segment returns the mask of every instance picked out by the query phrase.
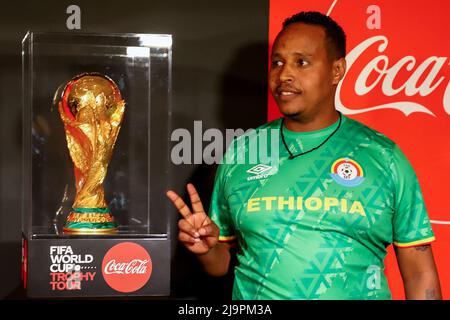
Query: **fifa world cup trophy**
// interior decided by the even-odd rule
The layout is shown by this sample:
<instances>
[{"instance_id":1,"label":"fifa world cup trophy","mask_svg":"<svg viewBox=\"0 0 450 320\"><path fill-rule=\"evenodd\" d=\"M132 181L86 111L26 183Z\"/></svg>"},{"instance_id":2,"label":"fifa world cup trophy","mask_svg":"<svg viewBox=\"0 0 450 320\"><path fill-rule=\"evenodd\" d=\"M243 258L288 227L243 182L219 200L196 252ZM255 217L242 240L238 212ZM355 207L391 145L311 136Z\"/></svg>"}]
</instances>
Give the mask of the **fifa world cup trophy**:
<instances>
[{"instance_id":1,"label":"fifa world cup trophy","mask_svg":"<svg viewBox=\"0 0 450 320\"><path fill-rule=\"evenodd\" d=\"M76 187L76 194L72 209L68 216L63 232L69 234L105 234L116 233L118 225L109 209L105 198L103 184L121 125L125 109L125 103L117 86L109 77L98 73L85 73L75 77L66 84L57 102L59 114L64 126L68 150L74 165L74 171Z\"/></svg>"}]
</instances>

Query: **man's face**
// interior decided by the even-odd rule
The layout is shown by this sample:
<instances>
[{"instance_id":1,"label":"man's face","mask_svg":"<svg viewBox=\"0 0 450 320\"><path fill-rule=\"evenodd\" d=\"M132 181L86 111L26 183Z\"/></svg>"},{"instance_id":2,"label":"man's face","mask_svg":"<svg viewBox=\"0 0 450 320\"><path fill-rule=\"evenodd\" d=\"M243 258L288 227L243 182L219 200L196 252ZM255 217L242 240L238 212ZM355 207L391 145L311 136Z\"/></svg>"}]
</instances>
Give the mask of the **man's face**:
<instances>
[{"instance_id":1,"label":"man's face","mask_svg":"<svg viewBox=\"0 0 450 320\"><path fill-rule=\"evenodd\" d=\"M311 25L300 23L293 23L285 28L278 36L273 46L271 60L271 67L269 75L269 86L281 112L285 116L294 118L301 115L303 119L313 118L322 111L334 105L334 96L336 86L343 75L336 76L336 61L330 57L327 51L325 37L325 30L320 26Z\"/></svg>"}]
</instances>

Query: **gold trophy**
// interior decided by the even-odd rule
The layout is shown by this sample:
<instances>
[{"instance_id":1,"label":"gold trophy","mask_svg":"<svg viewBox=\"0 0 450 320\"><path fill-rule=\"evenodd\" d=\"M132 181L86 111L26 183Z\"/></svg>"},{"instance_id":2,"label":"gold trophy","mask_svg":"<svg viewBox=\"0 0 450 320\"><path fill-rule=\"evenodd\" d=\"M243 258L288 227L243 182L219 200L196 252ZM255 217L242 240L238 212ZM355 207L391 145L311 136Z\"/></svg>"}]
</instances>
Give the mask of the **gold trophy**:
<instances>
[{"instance_id":1,"label":"gold trophy","mask_svg":"<svg viewBox=\"0 0 450 320\"><path fill-rule=\"evenodd\" d=\"M68 216L63 232L69 234L107 234L116 233L118 225L108 207L104 193L103 183L107 173L107 169L121 125L125 109L125 102L122 98L118 87L113 80L106 76L98 73L85 73L75 77L66 84L57 102L59 114L64 125L67 144L71 158L73 162L76 187L76 194L72 209Z\"/></svg>"}]
</instances>

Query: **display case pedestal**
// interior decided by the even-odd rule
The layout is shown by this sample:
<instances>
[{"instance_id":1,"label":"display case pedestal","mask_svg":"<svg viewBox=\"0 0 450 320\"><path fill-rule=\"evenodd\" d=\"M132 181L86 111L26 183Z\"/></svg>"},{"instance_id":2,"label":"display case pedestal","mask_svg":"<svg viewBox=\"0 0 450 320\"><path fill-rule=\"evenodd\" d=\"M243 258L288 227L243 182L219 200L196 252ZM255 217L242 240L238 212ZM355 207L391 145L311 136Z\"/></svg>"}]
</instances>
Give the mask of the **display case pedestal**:
<instances>
[{"instance_id":1,"label":"display case pedestal","mask_svg":"<svg viewBox=\"0 0 450 320\"><path fill-rule=\"evenodd\" d=\"M139 238L131 237L126 238L108 237L97 238L81 237L47 238L31 239L23 238L23 281L29 298L99 297L134 296L170 296L170 240L165 237L154 237Z\"/></svg>"}]
</instances>

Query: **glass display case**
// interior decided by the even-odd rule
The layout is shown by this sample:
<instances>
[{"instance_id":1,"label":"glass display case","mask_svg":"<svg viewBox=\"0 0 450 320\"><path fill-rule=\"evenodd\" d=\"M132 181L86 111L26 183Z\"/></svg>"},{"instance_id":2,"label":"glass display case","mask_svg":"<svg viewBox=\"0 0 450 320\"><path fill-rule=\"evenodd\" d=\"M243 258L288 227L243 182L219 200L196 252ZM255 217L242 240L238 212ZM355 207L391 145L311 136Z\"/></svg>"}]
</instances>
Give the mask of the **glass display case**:
<instances>
[{"instance_id":1,"label":"glass display case","mask_svg":"<svg viewBox=\"0 0 450 320\"><path fill-rule=\"evenodd\" d=\"M168 186L171 96L172 35L139 34L28 33L25 37L22 44L23 72L23 202L22 210L23 240L23 279L30 296L107 296L124 294L131 295L168 295L170 279L170 231L172 211L164 196ZM113 217L116 228L111 232L102 232L94 227L85 232L68 232L68 222L84 217L105 219L105 211ZM149 276L148 281L132 290L113 286L110 277L119 277L116 282L129 282L127 277L119 279L130 270L128 277ZM99 90L101 82L108 91L110 83L116 89L111 95L114 106L108 104L108 92ZM91 199L99 194L104 198L103 205L97 205ZM78 106L71 100L76 90L89 94L76 97ZM88 281L89 275L82 270L95 270L95 280ZM116 111L120 101L122 108L121 117ZM79 79L83 78L88 85L82 88ZM119 124L117 134L113 137L114 126ZM85 225L99 225L98 221ZM87 96L92 97L90 106ZM123 252L123 247L132 246Z\"/></svg>"}]
</instances>

